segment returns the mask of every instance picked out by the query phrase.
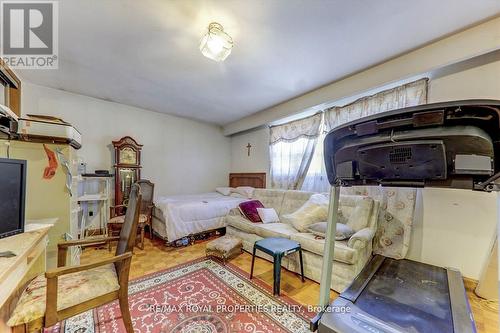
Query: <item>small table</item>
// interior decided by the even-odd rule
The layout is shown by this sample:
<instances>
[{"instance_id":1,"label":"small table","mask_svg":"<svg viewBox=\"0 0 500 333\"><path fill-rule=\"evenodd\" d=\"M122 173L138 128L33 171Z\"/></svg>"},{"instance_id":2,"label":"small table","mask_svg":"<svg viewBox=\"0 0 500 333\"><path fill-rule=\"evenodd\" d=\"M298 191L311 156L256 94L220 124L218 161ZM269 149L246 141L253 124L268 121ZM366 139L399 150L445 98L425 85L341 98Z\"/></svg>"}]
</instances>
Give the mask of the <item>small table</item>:
<instances>
[{"instance_id":1,"label":"small table","mask_svg":"<svg viewBox=\"0 0 500 333\"><path fill-rule=\"evenodd\" d=\"M254 243L250 277L251 280L253 277L254 264L256 251L257 249L272 256L274 260L273 282L273 295L278 295L279 297L280 291L281 265L282 258L287 255L298 251L300 260L301 276L302 282L305 282L304 277L302 253L301 245L297 242L284 238L276 238L267 238L257 241Z\"/></svg>"}]
</instances>

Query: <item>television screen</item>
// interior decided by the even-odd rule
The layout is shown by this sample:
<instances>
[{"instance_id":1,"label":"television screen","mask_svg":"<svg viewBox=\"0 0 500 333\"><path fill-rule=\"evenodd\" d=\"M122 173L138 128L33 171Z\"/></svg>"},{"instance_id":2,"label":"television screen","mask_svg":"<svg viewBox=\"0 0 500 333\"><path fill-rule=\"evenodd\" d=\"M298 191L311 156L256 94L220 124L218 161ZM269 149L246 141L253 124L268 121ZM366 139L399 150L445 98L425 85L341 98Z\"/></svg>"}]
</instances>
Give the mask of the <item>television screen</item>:
<instances>
[{"instance_id":1,"label":"television screen","mask_svg":"<svg viewBox=\"0 0 500 333\"><path fill-rule=\"evenodd\" d=\"M22 160L8 159L0 158L0 238L11 236L20 233L24 232L25 191L26 181L26 161Z\"/></svg>"}]
</instances>

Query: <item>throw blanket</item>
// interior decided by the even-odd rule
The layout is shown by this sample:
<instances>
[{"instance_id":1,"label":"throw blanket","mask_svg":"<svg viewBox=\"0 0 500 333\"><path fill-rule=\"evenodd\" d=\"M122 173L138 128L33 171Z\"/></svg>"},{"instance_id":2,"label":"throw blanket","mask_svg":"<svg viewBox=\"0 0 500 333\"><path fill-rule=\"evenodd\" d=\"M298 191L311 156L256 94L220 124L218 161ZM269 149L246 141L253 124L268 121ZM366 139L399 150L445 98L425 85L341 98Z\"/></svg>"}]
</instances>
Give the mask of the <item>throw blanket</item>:
<instances>
[{"instance_id":1,"label":"throw blanket","mask_svg":"<svg viewBox=\"0 0 500 333\"><path fill-rule=\"evenodd\" d=\"M405 259L409 246L412 228L416 199L416 189L410 188L397 188L370 186L355 186L353 187L343 187L341 194L352 194L369 196L381 203L379 214L377 229L373 246L373 253L396 259Z\"/></svg>"}]
</instances>

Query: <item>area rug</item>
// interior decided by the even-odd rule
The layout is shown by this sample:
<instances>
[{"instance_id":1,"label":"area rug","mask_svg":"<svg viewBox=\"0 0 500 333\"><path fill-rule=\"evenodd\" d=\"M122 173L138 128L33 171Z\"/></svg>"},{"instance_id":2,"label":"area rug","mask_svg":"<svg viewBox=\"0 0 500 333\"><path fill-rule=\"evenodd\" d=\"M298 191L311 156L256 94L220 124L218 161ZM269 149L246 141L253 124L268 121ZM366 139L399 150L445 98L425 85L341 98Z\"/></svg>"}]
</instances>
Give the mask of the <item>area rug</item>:
<instances>
[{"instance_id":1,"label":"area rug","mask_svg":"<svg viewBox=\"0 0 500 333\"><path fill-rule=\"evenodd\" d=\"M272 295L271 288L258 279L249 280L248 274L231 264L224 265L212 259L202 258L167 270L158 272L130 282L129 287L129 305L135 332L150 333L183 332L187 333L196 332L204 333L247 332L309 332L309 319L315 314L308 312L307 308L296 303L285 296L276 297ZM125 333L118 302L113 302L106 305L71 318L45 331L51 333Z\"/></svg>"}]
</instances>

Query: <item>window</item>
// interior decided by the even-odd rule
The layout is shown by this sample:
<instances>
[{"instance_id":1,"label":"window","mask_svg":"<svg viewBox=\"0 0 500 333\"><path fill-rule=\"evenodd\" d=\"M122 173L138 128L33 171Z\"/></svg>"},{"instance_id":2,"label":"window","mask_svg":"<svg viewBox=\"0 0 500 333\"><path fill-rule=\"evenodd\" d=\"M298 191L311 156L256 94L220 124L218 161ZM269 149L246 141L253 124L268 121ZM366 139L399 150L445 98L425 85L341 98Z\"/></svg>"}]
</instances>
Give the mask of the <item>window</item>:
<instances>
[{"instance_id":1,"label":"window","mask_svg":"<svg viewBox=\"0 0 500 333\"><path fill-rule=\"evenodd\" d=\"M324 133L319 136L315 151L310 165L301 189L305 191L322 192L329 192L330 186L327 177L323 155L323 142L327 133Z\"/></svg>"},{"instance_id":2,"label":"window","mask_svg":"<svg viewBox=\"0 0 500 333\"><path fill-rule=\"evenodd\" d=\"M307 166L307 162L303 159L314 149L317 139L305 138L300 138L292 142L282 141L270 146L271 168L272 180L274 188L291 189L297 189L300 185L299 175Z\"/></svg>"}]
</instances>

